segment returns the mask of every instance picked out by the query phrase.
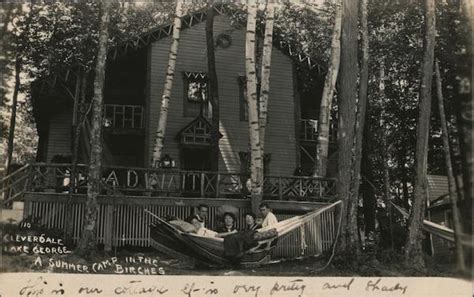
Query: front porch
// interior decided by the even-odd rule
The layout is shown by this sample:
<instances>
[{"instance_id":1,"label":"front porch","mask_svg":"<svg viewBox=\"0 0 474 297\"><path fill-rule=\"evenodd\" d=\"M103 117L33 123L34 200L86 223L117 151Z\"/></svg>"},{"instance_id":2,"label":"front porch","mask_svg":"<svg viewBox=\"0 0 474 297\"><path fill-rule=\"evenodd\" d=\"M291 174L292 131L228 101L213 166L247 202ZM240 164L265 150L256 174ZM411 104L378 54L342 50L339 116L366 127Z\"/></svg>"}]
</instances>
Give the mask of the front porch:
<instances>
[{"instance_id":1,"label":"front porch","mask_svg":"<svg viewBox=\"0 0 474 297\"><path fill-rule=\"evenodd\" d=\"M193 213L193 208L203 203L209 206L209 219L207 223L211 229L216 229L220 223L215 215L218 207L224 204L233 205L239 209L238 228L244 228L244 214L250 211L250 201L245 184L247 177L239 174L206 172L199 172L159 169L114 167L106 167L103 172L103 176L101 194L98 198L99 209L98 214L97 243L103 245L105 250L123 246L150 246L149 227L154 218L146 213L145 209L158 216L164 217L170 215L184 219ZM33 219L46 228L61 231L74 245L81 237L87 189L87 167L81 164L75 169L69 164L32 163L21 168L3 180L4 205L9 205L13 200L24 202L23 217ZM331 179L315 178L299 176L286 177L282 176L265 176L264 198L274 210L279 220L287 218L326 206L335 199L335 181ZM337 209L333 208L281 239L273 253L273 257L294 258L306 254L317 255L329 250L336 233L334 221ZM72 181L71 175L78 177Z\"/></svg>"},{"instance_id":2,"label":"front porch","mask_svg":"<svg viewBox=\"0 0 474 297\"><path fill-rule=\"evenodd\" d=\"M246 185L249 176L241 173L226 173L203 171L187 171L171 169L136 168L131 167L109 166L103 168L101 188L101 193L105 195L126 196L172 197L216 198L249 199L249 190ZM87 190L87 165L79 165L74 168L71 164L33 163L23 167L9 178L7 185L4 189L7 200L16 198L18 192L36 192L85 194ZM335 179L327 178L318 178L303 176L276 176L268 175L264 177L263 200L329 202L335 199L336 192L335 185Z\"/></svg>"}]
</instances>

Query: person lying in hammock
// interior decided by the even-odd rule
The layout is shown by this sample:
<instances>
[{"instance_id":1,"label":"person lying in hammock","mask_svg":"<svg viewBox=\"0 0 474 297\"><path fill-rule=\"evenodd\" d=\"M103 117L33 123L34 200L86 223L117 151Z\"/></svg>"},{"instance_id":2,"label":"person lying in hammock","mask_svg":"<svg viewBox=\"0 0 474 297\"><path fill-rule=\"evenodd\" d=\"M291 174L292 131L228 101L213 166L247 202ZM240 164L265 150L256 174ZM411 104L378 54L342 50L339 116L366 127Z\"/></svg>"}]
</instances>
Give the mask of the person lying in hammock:
<instances>
[{"instance_id":1,"label":"person lying in hammock","mask_svg":"<svg viewBox=\"0 0 474 297\"><path fill-rule=\"evenodd\" d=\"M205 228L203 222L196 216L191 219L191 223L195 228L195 233L198 235L208 237L216 237L217 233L215 231Z\"/></svg>"}]
</instances>

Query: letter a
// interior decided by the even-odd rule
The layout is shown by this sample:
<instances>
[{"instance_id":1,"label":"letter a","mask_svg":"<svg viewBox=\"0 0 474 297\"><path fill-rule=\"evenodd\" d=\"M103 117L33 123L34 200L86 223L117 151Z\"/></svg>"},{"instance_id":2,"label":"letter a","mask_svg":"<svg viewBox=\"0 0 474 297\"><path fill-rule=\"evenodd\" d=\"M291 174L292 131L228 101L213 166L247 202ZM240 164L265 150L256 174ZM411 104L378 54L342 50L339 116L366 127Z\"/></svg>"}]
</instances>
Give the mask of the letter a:
<instances>
[{"instance_id":1,"label":"letter a","mask_svg":"<svg viewBox=\"0 0 474 297\"><path fill-rule=\"evenodd\" d=\"M36 266L40 266L41 268L42 264L42 261L40 256L37 256L37 257L34 262L35 267Z\"/></svg>"}]
</instances>

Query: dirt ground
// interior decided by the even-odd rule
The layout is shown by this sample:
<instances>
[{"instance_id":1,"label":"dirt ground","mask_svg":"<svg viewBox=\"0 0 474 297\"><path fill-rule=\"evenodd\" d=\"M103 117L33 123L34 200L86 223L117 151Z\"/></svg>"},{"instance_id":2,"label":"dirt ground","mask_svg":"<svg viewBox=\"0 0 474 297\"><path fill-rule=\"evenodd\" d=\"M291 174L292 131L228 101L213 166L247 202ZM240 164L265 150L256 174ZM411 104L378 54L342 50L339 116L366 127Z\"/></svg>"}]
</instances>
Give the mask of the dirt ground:
<instances>
[{"instance_id":1,"label":"dirt ground","mask_svg":"<svg viewBox=\"0 0 474 297\"><path fill-rule=\"evenodd\" d=\"M251 276L336 276L436 276L457 277L453 265L436 263L431 257L426 259L426 271L422 272L408 271L400 265L401 261L395 258L388 262L383 263L375 259L366 257L356 263L349 263L336 258L327 266L328 259L323 257L281 261L275 261L269 264L258 267L211 268L198 266L193 263L174 259L166 255L152 251L135 252L121 251L112 255L98 254L95 259L90 259L86 261L71 254L67 255L57 256L50 258L45 256L41 257L43 265L37 265L38 257L33 255L2 255L0 272L75 272L73 271L48 267L48 260L50 259L66 261L70 263L82 264L91 266L91 263L105 261L115 256L122 266L126 257L150 257L158 260L158 264L167 275L188 275ZM111 265L96 273L111 274L116 273ZM137 266L137 264L126 264L128 265Z\"/></svg>"}]
</instances>

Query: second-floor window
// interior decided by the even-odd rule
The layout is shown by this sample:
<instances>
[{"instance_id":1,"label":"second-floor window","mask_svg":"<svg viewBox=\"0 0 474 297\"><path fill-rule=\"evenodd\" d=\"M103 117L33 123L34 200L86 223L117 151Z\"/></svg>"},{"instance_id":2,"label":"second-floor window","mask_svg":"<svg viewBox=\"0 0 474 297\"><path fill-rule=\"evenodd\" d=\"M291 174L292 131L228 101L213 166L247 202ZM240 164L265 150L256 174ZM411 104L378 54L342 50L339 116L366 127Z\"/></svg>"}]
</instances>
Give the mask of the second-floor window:
<instances>
[{"instance_id":1,"label":"second-floor window","mask_svg":"<svg viewBox=\"0 0 474 297\"><path fill-rule=\"evenodd\" d=\"M208 78L207 73L203 72L183 72L184 84L184 116L193 117L197 116L202 113L206 117L211 117L211 111L209 99L209 89Z\"/></svg>"}]
</instances>

